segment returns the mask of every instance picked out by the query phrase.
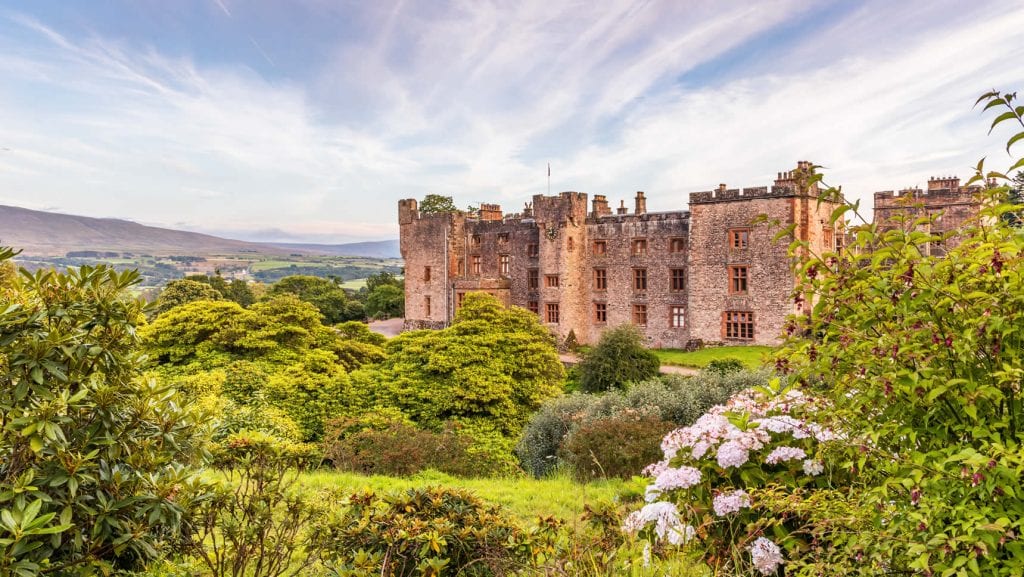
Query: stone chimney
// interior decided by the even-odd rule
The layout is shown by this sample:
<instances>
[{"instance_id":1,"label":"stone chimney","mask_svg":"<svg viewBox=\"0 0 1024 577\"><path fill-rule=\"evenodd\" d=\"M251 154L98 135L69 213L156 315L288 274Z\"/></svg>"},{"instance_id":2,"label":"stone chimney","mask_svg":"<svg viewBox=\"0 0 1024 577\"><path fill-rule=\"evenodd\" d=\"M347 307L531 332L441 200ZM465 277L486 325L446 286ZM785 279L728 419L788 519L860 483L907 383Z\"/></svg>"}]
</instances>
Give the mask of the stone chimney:
<instances>
[{"instance_id":1,"label":"stone chimney","mask_svg":"<svg viewBox=\"0 0 1024 577\"><path fill-rule=\"evenodd\" d=\"M617 208L617 214L620 215L624 215L628 214L628 208L624 205L624 200L620 200L620 207Z\"/></svg>"},{"instance_id":2,"label":"stone chimney","mask_svg":"<svg viewBox=\"0 0 1024 577\"><path fill-rule=\"evenodd\" d=\"M594 218L612 214L610 207L606 198L604 195L595 195L592 201L592 211Z\"/></svg>"},{"instance_id":3,"label":"stone chimney","mask_svg":"<svg viewBox=\"0 0 1024 577\"><path fill-rule=\"evenodd\" d=\"M635 214L646 214L646 200L643 191L637 191L635 198Z\"/></svg>"},{"instance_id":4,"label":"stone chimney","mask_svg":"<svg viewBox=\"0 0 1024 577\"><path fill-rule=\"evenodd\" d=\"M533 210L532 203L524 203L524 208L522 214L523 218L533 218Z\"/></svg>"},{"instance_id":5,"label":"stone chimney","mask_svg":"<svg viewBox=\"0 0 1024 577\"><path fill-rule=\"evenodd\" d=\"M496 204L480 204L479 217L481 221L502 221L502 211L500 205Z\"/></svg>"}]
</instances>

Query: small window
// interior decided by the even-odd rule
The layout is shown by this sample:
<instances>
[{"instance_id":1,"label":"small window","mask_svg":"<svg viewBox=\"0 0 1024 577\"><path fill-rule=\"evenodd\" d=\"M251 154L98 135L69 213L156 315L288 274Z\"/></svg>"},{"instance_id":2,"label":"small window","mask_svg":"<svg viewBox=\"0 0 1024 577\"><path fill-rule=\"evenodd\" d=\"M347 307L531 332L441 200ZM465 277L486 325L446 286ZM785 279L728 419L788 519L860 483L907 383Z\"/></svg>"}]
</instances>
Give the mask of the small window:
<instances>
[{"instance_id":1,"label":"small window","mask_svg":"<svg viewBox=\"0 0 1024 577\"><path fill-rule=\"evenodd\" d=\"M684 328L685 324L685 310L684 306L678 305L674 305L670 307L670 326L673 328Z\"/></svg>"},{"instance_id":2,"label":"small window","mask_svg":"<svg viewBox=\"0 0 1024 577\"><path fill-rule=\"evenodd\" d=\"M594 319L596 323L607 323L607 303L594 303Z\"/></svg>"},{"instance_id":3,"label":"small window","mask_svg":"<svg viewBox=\"0 0 1024 577\"><path fill-rule=\"evenodd\" d=\"M633 307L633 323L639 326L647 326L647 304L634 304Z\"/></svg>"},{"instance_id":4,"label":"small window","mask_svg":"<svg viewBox=\"0 0 1024 577\"><path fill-rule=\"evenodd\" d=\"M670 287L672 291L685 291L685 269L670 269L671 279L671 283Z\"/></svg>"},{"instance_id":5,"label":"small window","mask_svg":"<svg viewBox=\"0 0 1024 577\"><path fill-rule=\"evenodd\" d=\"M472 246L477 247L481 246L481 236L476 234L475 234L471 236L471 242Z\"/></svg>"},{"instance_id":6,"label":"small window","mask_svg":"<svg viewBox=\"0 0 1024 577\"><path fill-rule=\"evenodd\" d=\"M425 316L429 318L431 315L431 296L424 296L424 304Z\"/></svg>"},{"instance_id":7,"label":"small window","mask_svg":"<svg viewBox=\"0 0 1024 577\"><path fill-rule=\"evenodd\" d=\"M752 340L754 337L754 321L752 312L740 311L727 311L723 313L724 335L725 339Z\"/></svg>"},{"instance_id":8,"label":"small window","mask_svg":"<svg viewBox=\"0 0 1024 577\"><path fill-rule=\"evenodd\" d=\"M424 272L423 276L424 282L430 282L431 280L431 276L432 270L430 266L425 266L424 268Z\"/></svg>"},{"instance_id":9,"label":"small window","mask_svg":"<svg viewBox=\"0 0 1024 577\"><path fill-rule=\"evenodd\" d=\"M571 236L567 238L567 251L572 252L574 249L574 240Z\"/></svg>"},{"instance_id":10,"label":"small window","mask_svg":"<svg viewBox=\"0 0 1024 577\"><path fill-rule=\"evenodd\" d=\"M634 269L634 290L639 291L647 291L647 269Z\"/></svg>"},{"instance_id":11,"label":"small window","mask_svg":"<svg viewBox=\"0 0 1024 577\"><path fill-rule=\"evenodd\" d=\"M669 251L671 253L681 253L685 251L685 238L670 238Z\"/></svg>"},{"instance_id":12,"label":"small window","mask_svg":"<svg viewBox=\"0 0 1024 577\"><path fill-rule=\"evenodd\" d=\"M598 268L594 270L594 289L604 291L602 290L607 290L607 270L602 268Z\"/></svg>"},{"instance_id":13,"label":"small window","mask_svg":"<svg viewBox=\"0 0 1024 577\"><path fill-rule=\"evenodd\" d=\"M634 239L632 242L632 256L647 256L647 239Z\"/></svg>"},{"instance_id":14,"label":"small window","mask_svg":"<svg viewBox=\"0 0 1024 577\"><path fill-rule=\"evenodd\" d=\"M527 279L528 289L539 289L539 274L538 269L529 269L528 272Z\"/></svg>"},{"instance_id":15,"label":"small window","mask_svg":"<svg viewBox=\"0 0 1024 577\"><path fill-rule=\"evenodd\" d=\"M836 247L835 246L835 242L834 233L833 229L829 228L825 228L822 232L822 240L823 246L825 251L834 251Z\"/></svg>"},{"instance_id":16,"label":"small window","mask_svg":"<svg viewBox=\"0 0 1024 577\"><path fill-rule=\"evenodd\" d=\"M595 240L593 243L593 249L592 251L594 255L605 255L607 252L607 241L603 240Z\"/></svg>"},{"instance_id":17,"label":"small window","mask_svg":"<svg viewBox=\"0 0 1024 577\"><path fill-rule=\"evenodd\" d=\"M499 233L498 235L498 239L499 243L507 243L509 240L509 234L507 233Z\"/></svg>"},{"instance_id":18,"label":"small window","mask_svg":"<svg viewBox=\"0 0 1024 577\"><path fill-rule=\"evenodd\" d=\"M466 293L462 292L456 294L456 305L457 307L461 307L463 303L464 299Z\"/></svg>"},{"instance_id":19,"label":"small window","mask_svg":"<svg viewBox=\"0 0 1024 577\"><path fill-rule=\"evenodd\" d=\"M730 229L729 234L729 245L731 249L744 249L748 248L749 242L749 237L750 229L744 228L739 229Z\"/></svg>"},{"instance_id":20,"label":"small window","mask_svg":"<svg viewBox=\"0 0 1024 577\"><path fill-rule=\"evenodd\" d=\"M482 271L482 257L479 255L473 255L471 258L472 270L472 274L480 275Z\"/></svg>"},{"instance_id":21,"label":"small window","mask_svg":"<svg viewBox=\"0 0 1024 577\"><path fill-rule=\"evenodd\" d=\"M539 244L527 244L527 251L528 257L534 258L539 256Z\"/></svg>"},{"instance_id":22,"label":"small window","mask_svg":"<svg viewBox=\"0 0 1024 577\"><path fill-rule=\"evenodd\" d=\"M538 301L534 300L527 301L527 309L531 312L535 314L539 314L539 305Z\"/></svg>"},{"instance_id":23,"label":"small window","mask_svg":"<svg viewBox=\"0 0 1024 577\"><path fill-rule=\"evenodd\" d=\"M745 265L735 265L729 267L729 294L747 294L748 290L748 267Z\"/></svg>"},{"instance_id":24,"label":"small window","mask_svg":"<svg viewBox=\"0 0 1024 577\"><path fill-rule=\"evenodd\" d=\"M461 259L458 259L457 269L460 276L465 274L465 261L463 258L459 258Z\"/></svg>"},{"instance_id":25,"label":"small window","mask_svg":"<svg viewBox=\"0 0 1024 577\"><path fill-rule=\"evenodd\" d=\"M499 270L500 274L504 276L508 276L510 272L510 255L504 254L499 256Z\"/></svg>"},{"instance_id":26,"label":"small window","mask_svg":"<svg viewBox=\"0 0 1024 577\"><path fill-rule=\"evenodd\" d=\"M548 288L555 288L559 287L559 275L545 275L545 286Z\"/></svg>"},{"instance_id":27,"label":"small window","mask_svg":"<svg viewBox=\"0 0 1024 577\"><path fill-rule=\"evenodd\" d=\"M559 303L546 303L546 322L549 323L555 324L559 323Z\"/></svg>"}]
</instances>

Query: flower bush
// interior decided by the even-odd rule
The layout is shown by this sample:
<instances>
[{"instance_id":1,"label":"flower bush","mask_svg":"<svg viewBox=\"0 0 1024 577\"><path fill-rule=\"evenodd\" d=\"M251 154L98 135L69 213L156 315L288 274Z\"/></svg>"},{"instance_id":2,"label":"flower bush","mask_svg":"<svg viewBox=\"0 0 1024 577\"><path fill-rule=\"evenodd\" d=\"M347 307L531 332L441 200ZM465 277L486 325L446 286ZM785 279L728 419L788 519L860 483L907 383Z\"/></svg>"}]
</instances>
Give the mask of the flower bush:
<instances>
[{"instance_id":1,"label":"flower bush","mask_svg":"<svg viewBox=\"0 0 1024 577\"><path fill-rule=\"evenodd\" d=\"M651 480L646 490L646 506L630 514L623 523L624 532L643 535L664 546L692 546L715 571L755 571L763 575L773 575L784 562L784 549L796 553L807 549L812 538L802 529L809 515L798 513L777 496L780 489L799 499L803 491L825 490L848 482L846 470L834 467L826 456L830 446L840 435L817 420L828 403L777 380L770 386L746 390L731 397L725 404L715 406L689 426L667 433L662 442L663 459L644 470Z\"/></svg>"}]
</instances>

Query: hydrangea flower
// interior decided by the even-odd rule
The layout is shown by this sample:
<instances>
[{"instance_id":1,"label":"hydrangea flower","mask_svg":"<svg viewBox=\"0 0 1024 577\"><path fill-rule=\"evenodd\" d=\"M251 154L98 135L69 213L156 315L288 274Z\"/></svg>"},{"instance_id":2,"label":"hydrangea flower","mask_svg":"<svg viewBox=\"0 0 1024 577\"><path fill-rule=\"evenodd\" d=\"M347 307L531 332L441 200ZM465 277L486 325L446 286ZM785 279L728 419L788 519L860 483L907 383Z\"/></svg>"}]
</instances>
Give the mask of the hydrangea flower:
<instances>
[{"instance_id":1,"label":"hydrangea flower","mask_svg":"<svg viewBox=\"0 0 1024 577\"><path fill-rule=\"evenodd\" d=\"M743 508L750 507L750 502L749 497L746 492L741 489L733 492L716 495L713 500L713 508L717 516L723 517L736 512Z\"/></svg>"},{"instance_id":2,"label":"hydrangea flower","mask_svg":"<svg viewBox=\"0 0 1024 577\"><path fill-rule=\"evenodd\" d=\"M720 446L717 453L717 462L722 468L739 467L748 461L749 451L736 441L728 441Z\"/></svg>"},{"instance_id":3,"label":"hydrangea flower","mask_svg":"<svg viewBox=\"0 0 1024 577\"><path fill-rule=\"evenodd\" d=\"M780 548L773 542L763 537L759 537L749 548L754 566L762 575L771 575L775 573L780 565L784 563Z\"/></svg>"},{"instance_id":4,"label":"hydrangea flower","mask_svg":"<svg viewBox=\"0 0 1024 577\"><path fill-rule=\"evenodd\" d=\"M687 466L683 466L678 468L667 468L658 475L653 485L659 490L664 491L681 488L688 488L698 484L701 480L701 473L698 469Z\"/></svg>"},{"instance_id":5,"label":"hydrangea flower","mask_svg":"<svg viewBox=\"0 0 1024 577\"><path fill-rule=\"evenodd\" d=\"M773 465L781 462L798 459L806 459L806 452L801 448L785 446L780 446L775 449L766 457L765 462Z\"/></svg>"},{"instance_id":6,"label":"hydrangea flower","mask_svg":"<svg viewBox=\"0 0 1024 577\"><path fill-rule=\"evenodd\" d=\"M803 469L804 473L810 476L816 476L820 474L824 471L824 467L822 463L818 461L812 459L808 459L803 462Z\"/></svg>"}]
</instances>

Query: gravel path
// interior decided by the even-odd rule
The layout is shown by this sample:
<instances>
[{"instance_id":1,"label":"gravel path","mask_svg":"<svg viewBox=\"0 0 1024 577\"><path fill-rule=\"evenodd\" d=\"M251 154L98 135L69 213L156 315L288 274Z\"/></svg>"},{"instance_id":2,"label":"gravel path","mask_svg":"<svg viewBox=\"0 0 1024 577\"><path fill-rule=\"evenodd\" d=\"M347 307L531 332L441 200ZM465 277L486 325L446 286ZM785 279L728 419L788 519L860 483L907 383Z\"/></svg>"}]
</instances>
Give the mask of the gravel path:
<instances>
[{"instance_id":1,"label":"gravel path","mask_svg":"<svg viewBox=\"0 0 1024 577\"><path fill-rule=\"evenodd\" d=\"M694 368L670 365L662 365L659 371L663 374L676 374L688 376L693 376L698 374L699 370ZM563 363L572 365L579 362L579 358L575 355L568 353L561 353L559 356Z\"/></svg>"}]
</instances>

